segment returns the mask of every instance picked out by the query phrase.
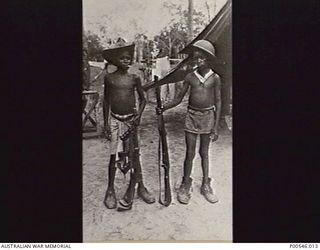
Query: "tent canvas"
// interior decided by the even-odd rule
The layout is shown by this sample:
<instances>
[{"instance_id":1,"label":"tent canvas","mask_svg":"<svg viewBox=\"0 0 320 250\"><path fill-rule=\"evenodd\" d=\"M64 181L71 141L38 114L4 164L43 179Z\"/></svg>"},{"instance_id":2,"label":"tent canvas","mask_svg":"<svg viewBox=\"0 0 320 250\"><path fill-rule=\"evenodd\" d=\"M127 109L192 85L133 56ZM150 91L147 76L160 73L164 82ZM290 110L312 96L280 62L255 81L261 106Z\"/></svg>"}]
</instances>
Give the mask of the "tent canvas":
<instances>
[{"instance_id":1,"label":"tent canvas","mask_svg":"<svg viewBox=\"0 0 320 250\"><path fill-rule=\"evenodd\" d=\"M222 115L226 115L229 114L231 99L232 73L232 42L231 33L232 25L231 16L232 4L230 0L228 0L219 12L201 33L194 39L183 49L179 53L189 54L189 56L172 69L166 76L156 82L152 82L144 86L144 89L147 90L155 86L182 81L191 70L185 67L190 61L190 48L192 44L199 40L204 39L213 43L216 49L216 54L220 62L213 62L212 67L221 77L222 85Z\"/></svg>"}]
</instances>

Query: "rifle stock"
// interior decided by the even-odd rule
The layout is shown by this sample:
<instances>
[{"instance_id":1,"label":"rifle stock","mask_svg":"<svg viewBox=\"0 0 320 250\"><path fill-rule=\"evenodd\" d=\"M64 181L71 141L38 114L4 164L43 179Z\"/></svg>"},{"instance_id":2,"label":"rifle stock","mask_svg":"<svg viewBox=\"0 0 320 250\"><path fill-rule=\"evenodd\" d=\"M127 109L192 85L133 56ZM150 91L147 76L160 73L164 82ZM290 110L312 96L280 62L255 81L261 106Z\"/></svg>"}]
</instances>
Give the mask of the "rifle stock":
<instances>
[{"instance_id":1,"label":"rifle stock","mask_svg":"<svg viewBox=\"0 0 320 250\"><path fill-rule=\"evenodd\" d=\"M137 150L138 146L138 142L136 134L137 133L137 129L135 124L132 124L129 128L120 138L123 142L129 139L129 147L128 158L127 167L126 165L124 169L120 170L125 174L129 171L130 171L130 182L124 199L120 200L119 203L118 211L124 211L131 210L134 196L135 192L135 188L137 181L136 170L136 166L139 155Z\"/></svg>"},{"instance_id":2,"label":"rifle stock","mask_svg":"<svg viewBox=\"0 0 320 250\"><path fill-rule=\"evenodd\" d=\"M159 203L165 206L169 206L171 203L172 198L171 196L170 177L169 172L170 174L170 166L168 150L168 149L165 126L163 116L162 114L158 114L158 123L159 137L160 135L159 142L159 157L161 157L161 161L159 161L159 176L160 186L159 199ZM157 86L155 90L156 91L157 107L160 108L162 107L160 90L160 86ZM161 185L161 168L165 169L164 170L164 198L162 201L161 192L162 194ZM157 81L159 77L155 76L155 81Z\"/></svg>"}]
</instances>

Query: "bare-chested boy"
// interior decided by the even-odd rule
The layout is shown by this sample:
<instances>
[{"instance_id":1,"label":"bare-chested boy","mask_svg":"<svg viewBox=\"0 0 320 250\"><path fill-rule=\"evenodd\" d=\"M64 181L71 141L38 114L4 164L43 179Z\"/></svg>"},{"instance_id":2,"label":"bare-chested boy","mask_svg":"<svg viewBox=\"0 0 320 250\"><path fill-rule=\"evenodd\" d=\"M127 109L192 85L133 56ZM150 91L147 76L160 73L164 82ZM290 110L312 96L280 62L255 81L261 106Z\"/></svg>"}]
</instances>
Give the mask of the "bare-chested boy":
<instances>
[{"instance_id":1,"label":"bare-chested boy","mask_svg":"<svg viewBox=\"0 0 320 250\"><path fill-rule=\"evenodd\" d=\"M183 204L188 204L191 197L190 189L192 183L191 174L193 161L195 154L196 143L198 135L200 136L200 146L199 151L201 158L201 162L203 174L203 178L200 192L210 203L214 203L218 201L215 191L210 187L211 178L209 178L209 163L208 152L210 140L214 141L218 139L218 124L221 108L221 92L220 94L221 85L219 76L209 67L208 60L215 59L215 50L213 45L209 42L205 40L200 40L192 45L194 59L196 60L198 66L196 70L186 76L183 86L181 91L175 99L169 103L164 104L163 109L157 109L158 113L172 108L180 104L188 90L190 88L189 104L185 122L186 155L184 163L184 169L182 182L178 191L178 201Z\"/></svg>"},{"instance_id":2,"label":"bare-chested boy","mask_svg":"<svg viewBox=\"0 0 320 250\"><path fill-rule=\"evenodd\" d=\"M118 44L114 46L116 47L105 50L103 54L106 60L107 60L119 68L114 72L105 76L104 84L105 88L104 93L104 117L106 134L111 135L111 147L108 177L108 186L104 201L105 206L110 209L116 208L117 204L114 187L114 182L116 170L116 159L121 151L122 142L120 138L129 128L134 123L138 125L143 111L145 107L146 102L139 77L128 73L129 66L132 60L134 48L134 44L128 45ZM129 206L132 202L132 184L133 186L133 194L134 196L135 184L138 183L138 195L147 203L154 203L155 199L144 186L142 177L140 161L138 156L134 164L135 174L136 178L131 178L129 186L123 199ZM139 98L139 106L137 110L136 106L135 91L137 91ZM124 142L124 147L128 149L129 140ZM136 133L134 139L134 140L138 140Z\"/></svg>"}]
</instances>

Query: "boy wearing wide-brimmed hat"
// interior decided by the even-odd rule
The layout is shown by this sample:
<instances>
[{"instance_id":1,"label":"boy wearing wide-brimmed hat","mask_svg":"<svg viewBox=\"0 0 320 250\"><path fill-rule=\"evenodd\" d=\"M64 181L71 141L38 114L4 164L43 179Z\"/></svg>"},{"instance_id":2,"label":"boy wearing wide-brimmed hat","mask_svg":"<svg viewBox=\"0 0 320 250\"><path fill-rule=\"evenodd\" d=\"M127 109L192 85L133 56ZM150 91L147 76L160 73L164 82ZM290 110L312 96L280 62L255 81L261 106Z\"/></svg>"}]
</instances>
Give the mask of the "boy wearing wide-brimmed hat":
<instances>
[{"instance_id":1,"label":"boy wearing wide-brimmed hat","mask_svg":"<svg viewBox=\"0 0 320 250\"><path fill-rule=\"evenodd\" d=\"M186 76L182 89L176 98L169 103L164 104L162 108L157 108L157 112L159 113L179 105L190 88L189 104L186 116L185 123L186 157L185 156L183 176L181 185L178 191L178 201L183 204L188 204L191 197L190 191L192 182L191 175L193 160L195 156L196 143L198 135L200 136L200 146L199 151L201 158L201 162L203 174L202 184L200 191L207 201L214 203L218 201L216 194L210 185L211 179L209 176L209 160L208 155L210 140L214 141L218 139L218 125L221 109L221 84L219 75L212 70L209 65L209 60L217 60L214 46L209 41L203 40L199 40L191 46L192 53L198 67Z\"/></svg>"},{"instance_id":2,"label":"boy wearing wide-brimmed hat","mask_svg":"<svg viewBox=\"0 0 320 250\"><path fill-rule=\"evenodd\" d=\"M105 197L104 202L107 208L112 209L117 207L117 200L115 195L114 184L116 169L116 162L119 155L124 149L121 147L128 148L129 140L122 142L120 138L133 124L138 125L140 121L142 113L145 107L146 102L139 77L133 74L127 73L132 61L134 50L134 44L128 44L121 41L108 49L103 51L103 57L109 62L118 67L116 71L105 76L104 83L104 117L106 134L111 135L111 149L108 176L108 186ZM118 204L123 205L124 202L127 209L131 209L132 202L136 183L138 183L138 195L147 203L155 203L154 197L148 192L143 183L140 161L138 157L134 162L135 178L131 178L129 186L124 197ZM136 105L135 90L138 94L139 98L138 107ZM138 140L136 132L133 140ZM136 148L134 150L140 150Z\"/></svg>"}]
</instances>

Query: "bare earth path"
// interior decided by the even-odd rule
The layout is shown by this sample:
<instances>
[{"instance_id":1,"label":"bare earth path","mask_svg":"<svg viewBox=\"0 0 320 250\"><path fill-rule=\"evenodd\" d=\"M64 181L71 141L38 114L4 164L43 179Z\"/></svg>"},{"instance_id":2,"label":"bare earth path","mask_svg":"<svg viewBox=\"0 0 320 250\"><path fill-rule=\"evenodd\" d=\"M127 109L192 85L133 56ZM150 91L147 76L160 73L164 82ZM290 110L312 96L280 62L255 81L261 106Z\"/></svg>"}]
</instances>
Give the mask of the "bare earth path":
<instances>
[{"instance_id":1,"label":"bare earth path","mask_svg":"<svg viewBox=\"0 0 320 250\"><path fill-rule=\"evenodd\" d=\"M185 101L179 106L165 113L166 126L168 134L168 138L171 168L171 181L173 192L173 203L168 207L164 207L157 202L149 205L136 197L132 210L125 212L119 212L105 208L103 202L107 181L107 170L109 142L104 139L83 139L83 230L85 242L96 242L118 240L197 240L232 241L232 139L230 131L223 130L218 141L211 144L210 149L210 174L214 179L214 184L220 201L215 204L209 204L199 192L202 177L199 154L196 155L192 176L193 180L193 191L191 200L188 205L181 205L176 199L176 190L180 183L182 174L182 167L185 151L183 126L184 114L186 107ZM141 143L141 158L145 183L149 190L157 197L159 188L158 181L157 153L158 135L155 111L153 104L147 104L140 127ZM123 197L128 182L118 170L116 177L115 185L117 197Z\"/></svg>"}]
</instances>

